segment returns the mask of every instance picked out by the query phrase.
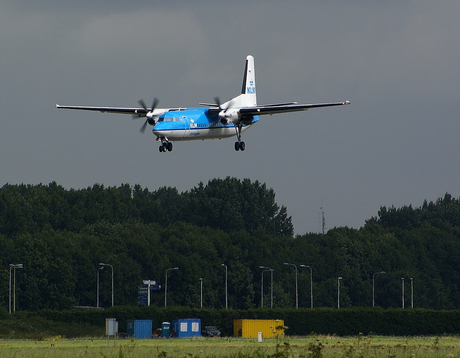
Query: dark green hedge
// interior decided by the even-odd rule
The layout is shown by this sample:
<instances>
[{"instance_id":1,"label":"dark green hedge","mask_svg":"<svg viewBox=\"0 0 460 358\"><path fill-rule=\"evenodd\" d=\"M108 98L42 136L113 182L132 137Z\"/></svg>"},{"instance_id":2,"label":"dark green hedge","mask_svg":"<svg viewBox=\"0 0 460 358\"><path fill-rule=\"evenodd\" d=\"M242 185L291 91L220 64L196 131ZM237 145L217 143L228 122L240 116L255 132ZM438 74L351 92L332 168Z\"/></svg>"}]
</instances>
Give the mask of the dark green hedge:
<instances>
[{"instance_id":1,"label":"dark green hedge","mask_svg":"<svg viewBox=\"0 0 460 358\"><path fill-rule=\"evenodd\" d=\"M154 328L161 327L161 322L184 318L200 318L203 325L216 325L221 329L224 335L233 335L233 319L283 319L287 327L286 334L291 335L328 334L347 335L368 334L409 336L424 335L460 334L460 310L445 311L441 310L407 309L353 308L337 309L320 308L316 309L263 309L241 310L224 310L200 309L184 307L170 307L166 308L125 306L112 308L104 310L86 310L80 309L63 311L45 310L34 312L16 312L16 319L27 319L33 317L41 317L50 321L73 323L84 323L104 327L106 318L116 318L119 322L120 332L126 332L126 320L131 319L152 319Z\"/></svg>"}]
</instances>

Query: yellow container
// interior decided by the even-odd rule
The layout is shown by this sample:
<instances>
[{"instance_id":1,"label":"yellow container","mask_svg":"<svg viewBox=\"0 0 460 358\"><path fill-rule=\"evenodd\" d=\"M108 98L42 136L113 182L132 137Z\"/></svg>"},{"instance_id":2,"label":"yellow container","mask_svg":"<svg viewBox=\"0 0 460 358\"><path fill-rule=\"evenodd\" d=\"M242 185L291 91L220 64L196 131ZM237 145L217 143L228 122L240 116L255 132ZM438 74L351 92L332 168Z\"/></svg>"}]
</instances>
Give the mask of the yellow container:
<instances>
[{"instance_id":1,"label":"yellow container","mask_svg":"<svg viewBox=\"0 0 460 358\"><path fill-rule=\"evenodd\" d=\"M239 319L235 319L234 322L234 333L233 331L235 337L251 338L258 338L258 332L262 332L263 338L277 337L284 334L284 320L261 320Z\"/></svg>"}]
</instances>

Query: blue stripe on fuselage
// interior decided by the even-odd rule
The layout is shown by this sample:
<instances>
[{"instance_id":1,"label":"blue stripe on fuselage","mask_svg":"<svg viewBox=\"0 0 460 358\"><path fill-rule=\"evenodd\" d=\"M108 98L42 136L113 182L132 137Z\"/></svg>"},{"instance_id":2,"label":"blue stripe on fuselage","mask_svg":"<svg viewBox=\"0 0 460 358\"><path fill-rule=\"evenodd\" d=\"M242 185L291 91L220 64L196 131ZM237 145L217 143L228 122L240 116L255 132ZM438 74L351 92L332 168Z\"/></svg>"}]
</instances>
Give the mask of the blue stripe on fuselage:
<instances>
[{"instance_id":1,"label":"blue stripe on fuselage","mask_svg":"<svg viewBox=\"0 0 460 358\"><path fill-rule=\"evenodd\" d=\"M154 134L161 137L166 137L170 140L182 140L205 139L222 138L234 136L236 134L233 124L222 124L218 115L210 116L207 108L189 108L184 110L167 112L161 116L153 129ZM254 116L252 122L243 125L243 129L249 125L255 123L259 120L258 116Z\"/></svg>"}]
</instances>

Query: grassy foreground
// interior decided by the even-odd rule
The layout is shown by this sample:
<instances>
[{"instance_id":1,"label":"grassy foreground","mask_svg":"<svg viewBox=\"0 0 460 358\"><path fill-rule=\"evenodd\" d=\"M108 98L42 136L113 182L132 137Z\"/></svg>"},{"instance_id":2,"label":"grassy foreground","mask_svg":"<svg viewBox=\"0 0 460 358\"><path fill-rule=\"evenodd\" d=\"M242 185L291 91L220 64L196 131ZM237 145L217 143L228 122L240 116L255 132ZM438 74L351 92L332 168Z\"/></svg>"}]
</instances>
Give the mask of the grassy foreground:
<instances>
[{"instance_id":1,"label":"grassy foreground","mask_svg":"<svg viewBox=\"0 0 460 358\"><path fill-rule=\"evenodd\" d=\"M414 338L374 337L362 336L345 338L341 337L321 336L312 337L273 339L265 339L261 344L255 339L227 338L163 339L140 340L128 339L120 339L116 341L116 348L113 340L102 339L62 339L58 337L42 341L26 340L0 340L0 357L36 358L41 357L57 358L76 357L106 357L129 358L158 357L162 358L171 357L234 357L238 358L253 357L259 358L270 357L276 358L301 357L316 358L325 357L409 357L460 357L460 337L420 337Z\"/></svg>"}]
</instances>

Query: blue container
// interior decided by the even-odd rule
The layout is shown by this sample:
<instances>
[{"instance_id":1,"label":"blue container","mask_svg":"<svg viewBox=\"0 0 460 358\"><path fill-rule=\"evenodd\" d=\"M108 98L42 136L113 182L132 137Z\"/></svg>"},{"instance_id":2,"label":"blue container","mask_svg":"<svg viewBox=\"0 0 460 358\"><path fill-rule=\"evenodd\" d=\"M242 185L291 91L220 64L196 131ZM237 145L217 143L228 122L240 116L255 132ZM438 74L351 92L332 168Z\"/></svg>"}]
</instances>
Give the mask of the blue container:
<instances>
[{"instance_id":1,"label":"blue container","mask_svg":"<svg viewBox=\"0 0 460 358\"><path fill-rule=\"evenodd\" d=\"M173 336L178 338L193 337L201 337L201 319L180 319L178 320L173 320L172 323Z\"/></svg>"},{"instance_id":2,"label":"blue container","mask_svg":"<svg viewBox=\"0 0 460 358\"><path fill-rule=\"evenodd\" d=\"M152 320L127 320L127 335L133 337L137 339L151 339L152 337Z\"/></svg>"}]
</instances>

